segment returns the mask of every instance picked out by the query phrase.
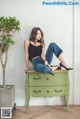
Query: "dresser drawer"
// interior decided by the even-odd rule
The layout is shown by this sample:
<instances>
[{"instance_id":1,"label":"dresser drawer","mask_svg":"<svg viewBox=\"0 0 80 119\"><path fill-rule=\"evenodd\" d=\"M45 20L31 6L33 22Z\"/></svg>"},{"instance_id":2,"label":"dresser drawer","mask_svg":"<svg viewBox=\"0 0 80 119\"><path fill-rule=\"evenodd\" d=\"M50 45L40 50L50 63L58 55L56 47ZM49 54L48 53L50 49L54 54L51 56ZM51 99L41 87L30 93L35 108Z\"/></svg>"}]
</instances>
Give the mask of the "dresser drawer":
<instances>
[{"instance_id":1,"label":"dresser drawer","mask_svg":"<svg viewBox=\"0 0 80 119\"><path fill-rule=\"evenodd\" d=\"M61 85L67 85L68 73L66 72L62 73L64 72L56 72L55 71L54 76L50 74L37 73L33 74L35 73L29 74L29 86L48 86Z\"/></svg>"},{"instance_id":2,"label":"dresser drawer","mask_svg":"<svg viewBox=\"0 0 80 119\"><path fill-rule=\"evenodd\" d=\"M55 87L29 87L30 89L30 95L36 97L47 97L60 96L65 96L67 93L66 88L67 90L66 86L55 86L57 87L53 86Z\"/></svg>"}]
</instances>

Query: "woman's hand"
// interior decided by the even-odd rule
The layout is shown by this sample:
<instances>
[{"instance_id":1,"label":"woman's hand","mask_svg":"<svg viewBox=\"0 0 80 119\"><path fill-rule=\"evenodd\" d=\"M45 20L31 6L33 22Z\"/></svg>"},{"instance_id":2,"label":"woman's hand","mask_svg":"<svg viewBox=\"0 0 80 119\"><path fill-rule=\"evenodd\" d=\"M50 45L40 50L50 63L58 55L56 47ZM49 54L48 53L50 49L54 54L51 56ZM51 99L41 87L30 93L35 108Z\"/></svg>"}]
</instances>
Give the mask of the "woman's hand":
<instances>
[{"instance_id":1,"label":"woman's hand","mask_svg":"<svg viewBox=\"0 0 80 119\"><path fill-rule=\"evenodd\" d=\"M51 67L48 63L46 59L44 62L44 64L50 67L51 69Z\"/></svg>"},{"instance_id":2,"label":"woman's hand","mask_svg":"<svg viewBox=\"0 0 80 119\"><path fill-rule=\"evenodd\" d=\"M27 72L29 69L27 66L24 71Z\"/></svg>"}]
</instances>

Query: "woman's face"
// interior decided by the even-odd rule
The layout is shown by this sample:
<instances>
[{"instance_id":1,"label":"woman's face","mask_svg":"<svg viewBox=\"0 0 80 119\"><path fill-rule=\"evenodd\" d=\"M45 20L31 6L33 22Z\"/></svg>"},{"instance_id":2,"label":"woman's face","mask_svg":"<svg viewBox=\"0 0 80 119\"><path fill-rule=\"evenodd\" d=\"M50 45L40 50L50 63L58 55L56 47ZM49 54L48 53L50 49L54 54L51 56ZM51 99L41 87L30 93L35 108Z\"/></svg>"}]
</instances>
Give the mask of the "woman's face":
<instances>
[{"instance_id":1,"label":"woman's face","mask_svg":"<svg viewBox=\"0 0 80 119\"><path fill-rule=\"evenodd\" d=\"M40 40L41 38L41 31L39 30L37 31L36 40Z\"/></svg>"}]
</instances>

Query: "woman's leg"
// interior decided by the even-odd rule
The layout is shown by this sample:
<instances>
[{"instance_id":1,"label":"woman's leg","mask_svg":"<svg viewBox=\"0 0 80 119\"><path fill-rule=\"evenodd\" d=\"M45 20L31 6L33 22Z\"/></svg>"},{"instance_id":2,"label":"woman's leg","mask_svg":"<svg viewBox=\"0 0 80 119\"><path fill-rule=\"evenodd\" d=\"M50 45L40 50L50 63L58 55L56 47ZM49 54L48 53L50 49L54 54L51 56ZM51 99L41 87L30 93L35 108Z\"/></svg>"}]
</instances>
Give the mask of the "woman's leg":
<instances>
[{"instance_id":1,"label":"woman's leg","mask_svg":"<svg viewBox=\"0 0 80 119\"><path fill-rule=\"evenodd\" d=\"M35 59L32 61L33 68L37 71L41 71L40 72L53 74L52 70L49 66L45 65L44 64L43 60L39 57Z\"/></svg>"},{"instance_id":2,"label":"woman's leg","mask_svg":"<svg viewBox=\"0 0 80 119\"><path fill-rule=\"evenodd\" d=\"M64 64L66 67L67 65L61 53L58 58L62 64Z\"/></svg>"},{"instance_id":3,"label":"woman's leg","mask_svg":"<svg viewBox=\"0 0 80 119\"><path fill-rule=\"evenodd\" d=\"M37 64L36 65L35 70L45 73L51 73L51 68L50 68L46 65L39 63Z\"/></svg>"},{"instance_id":4,"label":"woman's leg","mask_svg":"<svg viewBox=\"0 0 80 119\"><path fill-rule=\"evenodd\" d=\"M50 43L50 44L47 50L46 54L46 58L49 64L50 64L53 58L53 52L55 54L57 58L59 58L60 60L61 62L62 58L60 56L60 59L59 57L60 55L62 53L62 49L55 43Z\"/></svg>"},{"instance_id":5,"label":"woman's leg","mask_svg":"<svg viewBox=\"0 0 80 119\"><path fill-rule=\"evenodd\" d=\"M49 64L51 63L53 56L53 52L55 54L58 59L59 59L62 64L64 64L68 69L68 66L67 66L65 61L62 55L62 49L55 43L51 43L48 48L46 54L46 58Z\"/></svg>"}]
</instances>

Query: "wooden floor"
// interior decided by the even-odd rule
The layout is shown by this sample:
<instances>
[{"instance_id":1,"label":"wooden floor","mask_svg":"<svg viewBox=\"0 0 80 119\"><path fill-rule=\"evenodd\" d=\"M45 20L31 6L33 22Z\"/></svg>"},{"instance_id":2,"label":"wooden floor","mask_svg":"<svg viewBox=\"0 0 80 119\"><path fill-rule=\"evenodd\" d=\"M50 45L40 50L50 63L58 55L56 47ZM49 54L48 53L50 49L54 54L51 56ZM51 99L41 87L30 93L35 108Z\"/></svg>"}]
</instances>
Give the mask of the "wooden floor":
<instances>
[{"instance_id":1,"label":"wooden floor","mask_svg":"<svg viewBox=\"0 0 80 119\"><path fill-rule=\"evenodd\" d=\"M69 106L69 112L67 111L65 106L33 106L29 108L29 112L27 113L25 113L26 108L24 107L16 107L16 109L13 113L13 118L11 119L80 119L80 106Z\"/></svg>"}]
</instances>

